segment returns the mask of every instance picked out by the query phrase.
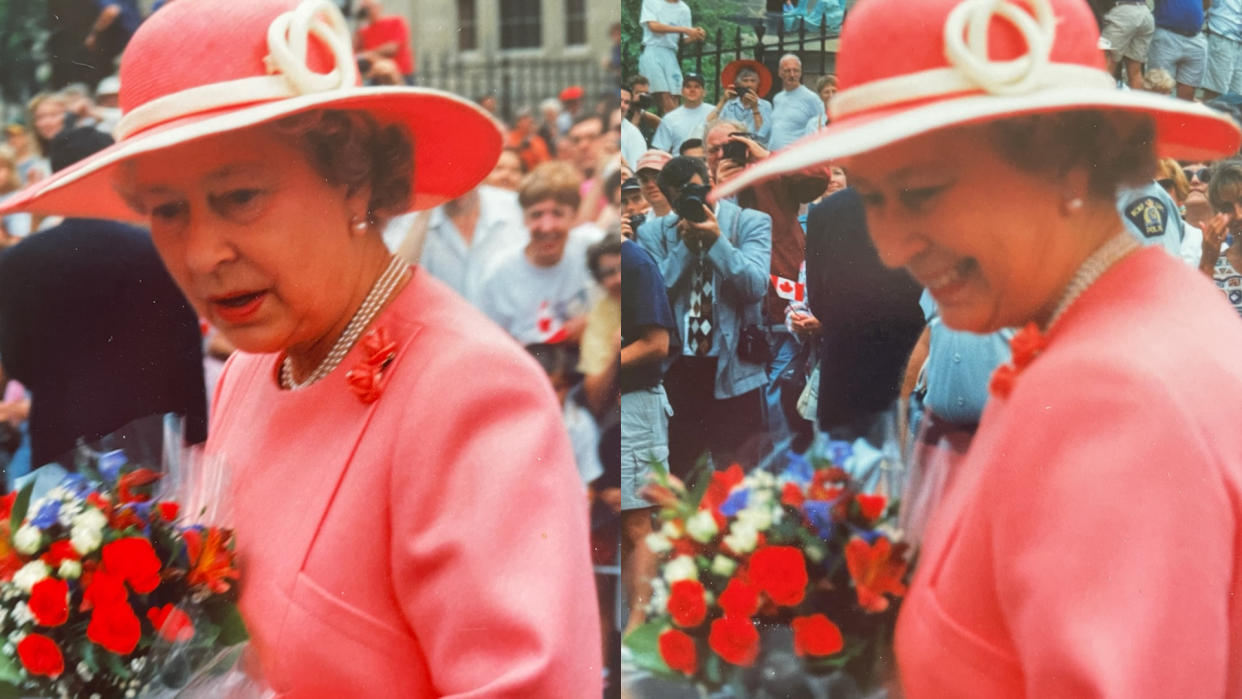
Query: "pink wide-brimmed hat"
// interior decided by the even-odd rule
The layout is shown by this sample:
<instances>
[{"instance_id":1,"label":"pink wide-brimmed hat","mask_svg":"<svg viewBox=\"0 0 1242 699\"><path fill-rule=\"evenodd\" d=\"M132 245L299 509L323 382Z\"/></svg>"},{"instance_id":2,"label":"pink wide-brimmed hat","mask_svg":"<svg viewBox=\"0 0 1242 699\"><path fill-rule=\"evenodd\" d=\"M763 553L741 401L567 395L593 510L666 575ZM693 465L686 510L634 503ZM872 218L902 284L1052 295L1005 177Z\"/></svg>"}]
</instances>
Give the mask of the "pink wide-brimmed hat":
<instances>
[{"instance_id":1,"label":"pink wide-brimmed hat","mask_svg":"<svg viewBox=\"0 0 1242 699\"><path fill-rule=\"evenodd\" d=\"M115 130L116 144L15 194L0 205L0 211L25 210L39 213L134 220L137 216L114 190L112 179L118 165L136 156L153 153L196 139L242 129L314 109L362 110L371 114L381 123L405 125L413 140L413 174L409 210L426 209L463 195L485 178L497 161L503 142L502 130L489 114L469 101L439 90L404 87L361 87L346 21L331 0L248 0L228 3L217 0L180 0L161 9L144 22L132 38L122 58L120 104L123 116Z\"/></svg>"},{"instance_id":2,"label":"pink wide-brimmed hat","mask_svg":"<svg viewBox=\"0 0 1242 699\"><path fill-rule=\"evenodd\" d=\"M717 187L711 197L724 197L772 176L870 151L940 129L1026 115L1074 110L1117 110L1144 113L1154 118L1158 153L1178 159L1208 161L1237 152L1242 135L1232 118L1198 104L1149 92L1120 90L1105 70L1097 26L1085 0L865 0L848 14L841 36L837 74L841 88L830 103L831 123Z\"/></svg>"}]
</instances>

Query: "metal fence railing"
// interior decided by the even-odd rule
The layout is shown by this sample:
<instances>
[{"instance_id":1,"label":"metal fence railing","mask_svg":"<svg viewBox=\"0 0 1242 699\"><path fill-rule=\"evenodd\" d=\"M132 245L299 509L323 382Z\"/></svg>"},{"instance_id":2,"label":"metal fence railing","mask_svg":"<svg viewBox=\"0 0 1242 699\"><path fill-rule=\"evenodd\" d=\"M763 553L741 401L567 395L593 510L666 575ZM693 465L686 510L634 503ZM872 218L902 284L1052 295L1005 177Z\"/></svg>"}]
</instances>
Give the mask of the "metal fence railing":
<instances>
[{"instance_id":1,"label":"metal fence railing","mask_svg":"<svg viewBox=\"0 0 1242 699\"><path fill-rule=\"evenodd\" d=\"M617 88L597 57L551 58L540 56L495 56L474 60L451 54L421 57L418 64L418 85L442 89L474 99L486 95L496 96L500 117L510 120L519 109L525 106L536 107L541 100L557 96L566 87L577 84L583 88L587 103L606 93L615 94Z\"/></svg>"}]
</instances>

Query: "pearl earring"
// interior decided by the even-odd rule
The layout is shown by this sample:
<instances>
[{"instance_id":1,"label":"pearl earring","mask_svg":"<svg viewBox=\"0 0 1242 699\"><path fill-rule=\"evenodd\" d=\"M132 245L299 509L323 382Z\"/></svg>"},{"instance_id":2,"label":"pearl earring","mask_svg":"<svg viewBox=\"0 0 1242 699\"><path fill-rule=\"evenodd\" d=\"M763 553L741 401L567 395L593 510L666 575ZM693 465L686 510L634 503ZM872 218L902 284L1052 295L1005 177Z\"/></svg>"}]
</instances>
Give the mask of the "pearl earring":
<instances>
[{"instance_id":1,"label":"pearl earring","mask_svg":"<svg viewBox=\"0 0 1242 699\"><path fill-rule=\"evenodd\" d=\"M1076 213L1082 209L1084 205L1084 200L1080 197L1073 197L1065 201L1063 205L1063 212L1067 215Z\"/></svg>"},{"instance_id":2,"label":"pearl earring","mask_svg":"<svg viewBox=\"0 0 1242 699\"><path fill-rule=\"evenodd\" d=\"M350 226L353 232L360 234L365 232L369 225L367 219L355 216L351 218Z\"/></svg>"}]
</instances>

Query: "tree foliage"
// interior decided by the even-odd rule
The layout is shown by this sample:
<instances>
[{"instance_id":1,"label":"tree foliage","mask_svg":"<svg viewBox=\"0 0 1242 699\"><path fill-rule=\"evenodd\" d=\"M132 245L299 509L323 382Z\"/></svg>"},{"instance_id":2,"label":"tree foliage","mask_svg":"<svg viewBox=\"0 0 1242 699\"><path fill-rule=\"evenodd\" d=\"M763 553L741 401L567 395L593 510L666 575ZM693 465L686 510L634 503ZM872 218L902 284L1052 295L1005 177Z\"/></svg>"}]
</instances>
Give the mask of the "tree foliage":
<instances>
[{"instance_id":1,"label":"tree foliage","mask_svg":"<svg viewBox=\"0 0 1242 699\"><path fill-rule=\"evenodd\" d=\"M47 34L47 11L44 3L27 0L0 0L0 102L21 105L37 90L39 84L36 73L40 64L39 53Z\"/></svg>"},{"instance_id":2,"label":"tree foliage","mask_svg":"<svg viewBox=\"0 0 1242 699\"><path fill-rule=\"evenodd\" d=\"M684 0L691 9L693 25L705 29L708 39L702 46L703 53L708 54L722 49L726 52L722 64L736 57L730 52L740 43L748 47L756 41L752 24L763 21L763 7L750 0ZM622 0L622 76L624 80L638 73L638 57L641 52L642 32L639 19L643 0ZM679 54L683 71L692 69L696 66L693 57L701 50L698 45L683 42ZM702 60L702 71L708 86L709 99L714 93L712 86L717 84L717 72L714 58Z\"/></svg>"}]
</instances>

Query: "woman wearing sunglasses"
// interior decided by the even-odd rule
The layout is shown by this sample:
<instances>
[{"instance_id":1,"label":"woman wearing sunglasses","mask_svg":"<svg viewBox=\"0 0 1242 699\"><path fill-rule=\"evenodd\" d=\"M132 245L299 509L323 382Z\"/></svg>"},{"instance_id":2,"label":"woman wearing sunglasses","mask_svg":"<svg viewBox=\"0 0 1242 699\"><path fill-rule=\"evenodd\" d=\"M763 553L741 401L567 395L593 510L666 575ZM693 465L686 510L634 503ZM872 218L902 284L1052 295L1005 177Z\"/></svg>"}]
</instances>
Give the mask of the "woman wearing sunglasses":
<instances>
[{"instance_id":1,"label":"woman wearing sunglasses","mask_svg":"<svg viewBox=\"0 0 1242 699\"><path fill-rule=\"evenodd\" d=\"M943 498L926 525L917 569L901 609L894 645L905 697L1242 697L1242 432L1235 428L1242 402L1242 323L1203 276L1125 230L1115 207L1116 187L1150 181L1159 154L1186 159L1217 158L1236 151L1242 138L1233 120L1194 103L1139 91L1120 91L1104 69L1096 23L1085 0L866 0L851 12L842 31L837 69L842 84L828 127L716 188L712 196L724 197L769 175L841 161L865 207L869 233L884 264L904 268L931 292L948 327L982 334L1016 326L1012 361L992 375L991 394L969 452L949 476Z\"/></svg>"}]
</instances>

